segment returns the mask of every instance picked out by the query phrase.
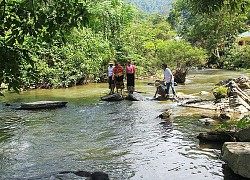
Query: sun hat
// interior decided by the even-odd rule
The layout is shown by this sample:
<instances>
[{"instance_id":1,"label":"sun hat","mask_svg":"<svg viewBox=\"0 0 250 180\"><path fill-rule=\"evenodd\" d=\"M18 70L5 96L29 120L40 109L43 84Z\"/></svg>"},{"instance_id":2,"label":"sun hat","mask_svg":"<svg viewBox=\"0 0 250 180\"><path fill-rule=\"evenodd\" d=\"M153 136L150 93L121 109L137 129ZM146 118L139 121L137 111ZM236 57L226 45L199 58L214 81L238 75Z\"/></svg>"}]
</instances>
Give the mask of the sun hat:
<instances>
[{"instance_id":1,"label":"sun hat","mask_svg":"<svg viewBox=\"0 0 250 180\"><path fill-rule=\"evenodd\" d=\"M155 87L159 87L161 85L160 82L155 82Z\"/></svg>"},{"instance_id":2,"label":"sun hat","mask_svg":"<svg viewBox=\"0 0 250 180\"><path fill-rule=\"evenodd\" d=\"M113 66L114 62L112 61L111 61L107 64L112 64Z\"/></svg>"}]
</instances>

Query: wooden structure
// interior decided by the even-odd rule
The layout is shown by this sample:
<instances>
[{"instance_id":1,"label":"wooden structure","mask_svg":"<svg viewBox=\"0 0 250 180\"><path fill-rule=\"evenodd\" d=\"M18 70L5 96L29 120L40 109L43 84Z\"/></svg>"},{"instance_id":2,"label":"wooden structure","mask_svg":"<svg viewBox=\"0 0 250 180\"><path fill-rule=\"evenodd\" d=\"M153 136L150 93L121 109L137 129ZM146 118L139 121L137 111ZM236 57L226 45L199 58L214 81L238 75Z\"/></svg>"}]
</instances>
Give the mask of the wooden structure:
<instances>
[{"instance_id":1,"label":"wooden structure","mask_svg":"<svg viewBox=\"0 0 250 180\"><path fill-rule=\"evenodd\" d=\"M236 41L239 45L243 46L246 46L248 41L249 43L250 41L250 31L249 31L239 34L237 38L236 37Z\"/></svg>"}]
</instances>

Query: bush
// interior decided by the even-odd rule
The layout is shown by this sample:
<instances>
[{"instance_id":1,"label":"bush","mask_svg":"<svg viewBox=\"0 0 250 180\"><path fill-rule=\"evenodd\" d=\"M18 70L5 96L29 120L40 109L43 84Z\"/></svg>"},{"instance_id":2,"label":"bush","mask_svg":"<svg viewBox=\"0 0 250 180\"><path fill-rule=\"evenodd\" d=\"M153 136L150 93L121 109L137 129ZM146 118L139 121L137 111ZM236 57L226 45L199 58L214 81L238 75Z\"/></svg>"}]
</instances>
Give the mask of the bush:
<instances>
[{"instance_id":1,"label":"bush","mask_svg":"<svg viewBox=\"0 0 250 180\"><path fill-rule=\"evenodd\" d=\"M227 97L228 88L224 86L216 86L213 90L213 94L216 99L219 99Z\"/></svg>"},{"instance_id":2,"label":"bush","mask_svg":"<svg viewBox=\"0 0 250 180\"><path fill-rule=\"evenodd\" d=\"M248 46L243 47L236 45L237 46L232 46L232 47L227 53L224 59L223 66L229 69L236 69L240 68L249 69L250 67L250 63L249 58L250 60L250 47Z\"/></svg>"},{"instance_id":3,"label":"bush","mask_svg":"<svg viewBox=\"0 0 250 180\"><path fill-rule=\"evenodd\" d=\"M250 126L250 116L248 115L245 116L241 119L238 121L225 122L219 127L222 129L233 130L231 129L238 130L242 129L249 126Z\"/></svg>"}]
</instances>

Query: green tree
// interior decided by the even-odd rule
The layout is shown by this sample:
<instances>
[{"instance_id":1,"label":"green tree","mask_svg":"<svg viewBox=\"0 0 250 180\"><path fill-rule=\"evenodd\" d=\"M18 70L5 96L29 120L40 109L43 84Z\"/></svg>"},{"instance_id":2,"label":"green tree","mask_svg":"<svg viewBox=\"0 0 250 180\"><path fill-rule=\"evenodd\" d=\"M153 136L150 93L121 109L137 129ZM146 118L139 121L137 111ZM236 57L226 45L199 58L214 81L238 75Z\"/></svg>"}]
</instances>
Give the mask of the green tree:
<instances>
[{"instance_id":1,"label":"green tree","mask_svg":"<svg viewBox=\"0 0 250 180\"><path fill-rule=\"evenodd\" d=\"M218 9L212 9L208 12L200 12L199 8L196 7L200 5L195 4L196 0L191 1L179 0L176 4L174 9L169 17L169 21L172 27L176 28L181 36L188 41L197 46L203 47L209 53L210 59L209 63L213 63L220 67L224 66L223 65L223 58L221 58L235 40L235 35L247 29L246 18L246 12L241 10L239 12L238 8L230 6L223 1L222 5L217 3ZM216 3L212 1L203 1L206 2L208 7L214 3ZM238 1L239 5L243 2ZM244 7L245 11L248 7ZM200 3L204 3L202 1Z\"/></svg>"},{"instance_id":2,"label":"green tree","mask_svg":"<svg viewBox=\"0 0 250 180\"><path fill-rule=\"evenodd\" d=\"M167 41L159 41L158 48L158 57L160 61L159 63L166 63L172 68L170 69L175 69L174 75L175 77L175 81L179 83L184 83L185 81L186 76L190 68L193 67L201 66L205 64L207 57L207 55L205 51L201 48L196 47L192 46L189 42L186 42L182 40L171 40Z\"/></svg>"},{"instance_id":3,"label":"green tree","mask_svg":"<svg viewBox=\"0 0 250 180\"><path fill-rule=\"evenodd\" d=\"M87 24L89 14L86 7L86 3L77 0L73 1L67 0L59 0L55 1L47 0L39 1L41 0L1 0L0 3L0 64L0 84L4 82L4 83L8 84L9 88L14 88L17 92L21 81L21 77L24 72L23 70L24 66L30 66L28 75L34 75L33 69L34 63L31 58L29 49L24 43L26 38L32 37L49 42L55 37L59 37L64 41L64 34L68 33L74 27Z\"/></svg>"},{"instance_id":4,"label":"green tree","mask_svg":"<svg viewBox=\"0 0 250 180\"><path fill-rule=\"evenodd\" d=\"M48 68L55 70L52 62L55 56L57 60L67 61L68 56L62 56L60 49L67 48L67 42L70 38L71 32L74 27L80 28L87 27L98 36L91 35L93 39L100 40L99 35L112 46L106 49L110 49L119 45L121 32L130 21L133 20L133 9L130 5L126 5L123 1L115 0L48 0L0 0L0 22L1 20L0 30L0 84L4 82L11 88L18 90L20 84L25 81L26 85L36 81L35 77L40 73L38 71L39 63L36 55L43 51L46 52L42 56L47 62ZM86 57L83 63L90 62L88 59L96 61L90 69L95 69L95 66L103 56L97 58L93 52L92 54ZM86 50L95 51L92 46L85 46ZM91 71L87 68L90 75L96 71ZM88 52L82 51L82 57ZM62 65L66 62L60 62ZM95 54L100 56L100 53ZM61 55L57 57L58 53ZM104 63L102 60L100 63ZM99 48L98 44L96 47Z\"/></svg>"}]
</instances>

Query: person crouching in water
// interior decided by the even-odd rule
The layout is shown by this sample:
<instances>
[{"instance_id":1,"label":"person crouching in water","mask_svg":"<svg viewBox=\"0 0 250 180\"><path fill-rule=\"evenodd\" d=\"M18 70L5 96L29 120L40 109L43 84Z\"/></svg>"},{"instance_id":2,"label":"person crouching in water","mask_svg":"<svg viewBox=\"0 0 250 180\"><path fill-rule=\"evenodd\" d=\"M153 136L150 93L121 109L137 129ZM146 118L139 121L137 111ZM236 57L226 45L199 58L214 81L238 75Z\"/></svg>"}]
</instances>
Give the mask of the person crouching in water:
<instances>
[{"instance_id":1,"label":"person crouching in water","mask_svg":"<svg viewBox=\"0 0 250 180\"><path fill-rule=\"evenodd\" d=\"M117 60L115 63L115 66L113 70L113 78L112 78L114 81L117 93L118 93L118 89L121 89L121 96L122 94L122 90L124 89L124 85L123 78L124 78L123 73L123 67L119 65L119 63Z\"/></svg>"},{"instance_id":2,"label":"person crouching in water","mask_svg":"<svg viewBox=\"0 0 250 180\"><path fill-rule=\"evenodd\" d=\"M112 65L114 64L113 61L111 61L109 62L108 73L108 78L110 93L108 94L114 94L114 90L115 86L113 78L112 80L114 66Z\"/></svg>"},{"instance_id":3,"label":"person crouching in water","mask_svg":"<svg viewBox=\"0 0 250 180\"><path fill-rule=\"evenodd\" d=\"M131 61L129 60L127 60L126 72L127 84L127 89L129 94L133 94L135 85L135 66L133 65L131 65Z\"/></svg>"}]
</instances>

